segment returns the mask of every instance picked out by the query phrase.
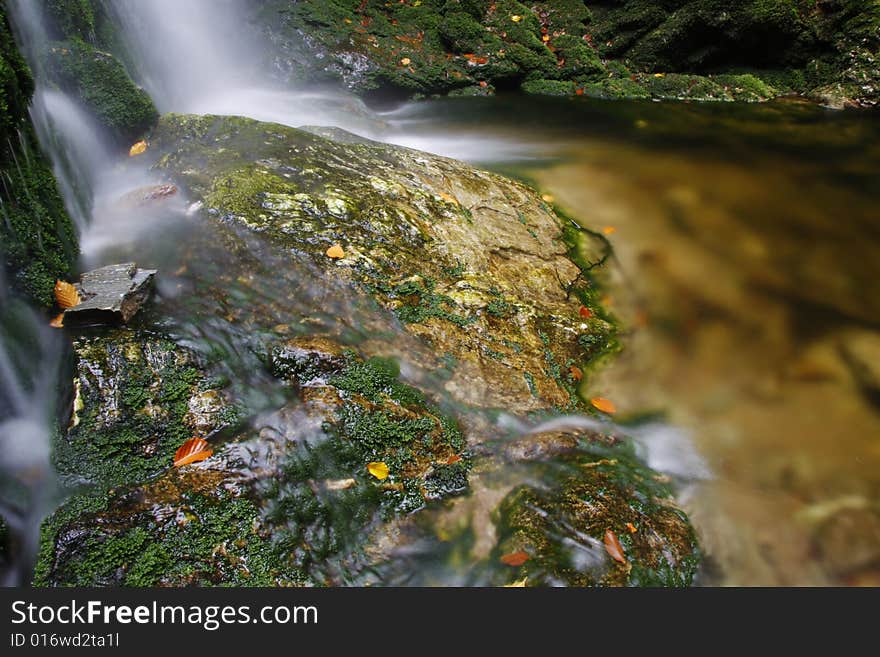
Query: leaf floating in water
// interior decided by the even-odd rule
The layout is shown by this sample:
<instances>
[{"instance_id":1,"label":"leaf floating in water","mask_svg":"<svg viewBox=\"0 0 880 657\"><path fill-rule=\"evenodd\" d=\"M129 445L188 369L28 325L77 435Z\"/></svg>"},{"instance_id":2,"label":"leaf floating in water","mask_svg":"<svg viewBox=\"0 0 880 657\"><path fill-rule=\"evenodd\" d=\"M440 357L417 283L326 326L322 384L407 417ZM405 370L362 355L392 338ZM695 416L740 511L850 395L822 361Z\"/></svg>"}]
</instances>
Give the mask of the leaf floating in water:
<instances>
[{"instance_id":1,"label":"leaf floating in water","mask_svg":"<svg viewBox=\"0 0 880 657\"><path fill-rule=\"evenodd\" d=\"M132 145L129 151L129 156L132 157L139 155L143 153L147 150L147 143L145 140L141 140Z\"/></svg>"},{"instance_id":2,"label":"leaf floating in water","mask_svg":"<svg viewBox=\"0 0 880 657\"><path fill-rule=\"evenodd\" d=\"M623 548L614 532L609 529L605 531L604 539L604 543L606 551L614 560L623 563L627 562L626 558L624 554Z\"/></svg>"},{"instance_id":3,"label":"leaf floating in water","mask_svg":"<svg viewBox=\"0 0 880 657\"><path fill-rule=\"evenodd\" d=\"M368 472L378 480L385 480L389 475L390 470L386 463L382 462L370 462L367 466Z\"/></svg>"},{"instance_id":4,"label":"leaf floating in water","mask_svg":"<svg viewBox=\"0 0 880 657\"><path fill-rule=\"evenodd\" d=\"M607 399L600 397L595 398L591 399L591 405L598 410L605 413L609 414L613 414L617 412L615 404L611 401Z\"/></svg>"},{"instance_id":5,"label":"leaf floating in water","mask_svg":"<svg viewBox=\"0 0 880 657\"><path fill-rule=\"evenodd\" d=\"M53 328L63 328L63 323L64 313L61 313L51 320L49 325Z\"/></svg>"},{"instance_id":6,"label":"leaf floating in water","mask_svg":"<svg viewBox=\"0 0 880 657\"><path fill-rule=\"evenodd\" d=\"M580 317L587 319L592 318L593 314L591 310L585 306L581 306L579 310L579 313Z\"/></svg>"},{"instance_id":7,"label":"leaf floating in water","mask_svg":"<svg viewBox=\"0 0 880 657\"><path fill-rule=\"evenodd\" d=\"M344 251L340 245L336 244L327 249L326 254L328 258L335 259L340 259L345 257Z\"/></svg>"},{"instance_id":8,"label":"leaf floating in water","mask_svg":"<svg viewBox=\"0 0 880 657\"><path fill-rule=\"evenodd\" d=\"M525 562L529 560L530 556L527 552L522 551L501 555L500 560L503 564L515 567L522 566Z\"/></svg>"},{"instance_id":9,"label":"leaf floating in water","mask_svg":"<svg viewBox=\"0 0 880 657\"><path fill-rule=\"evenodd\" d=\"M192 438L184 443L175 453L173 465L177 467L205 460L213 454L213 450L208 445L207 441L201 438Z\"/></svg>"},{"instance_id":10,"label":"leaf floating in water","mask_svg":"<svg viewBox=\"0 0 880 657\"><path fill-rule=\"evenodd\" d=\"M56 280L54 291L55 296L58 306L64 309L75 307L81 303L81 299L75 286L65 281Z\"/></svg>"},{"instance_id":11,"label":"leaf floating in water","mask_svg":"<svg viewBox=\"0 0 880 657\"><path fill-rule=\"evenodd\" d=\"M616 232L616 228L612 226L607 226L602 229L602 233L607 236L612 234Z\"/></svg>"},{"instance_id":12,"label":"leaf floating in water","mask_svg":"<svg viewBox=\"0 0 880 657\"><path fill-rule=\"evenodd\" d=\"M527 578L523 578L523 579L515 581L509 584L504 585L504 588L518 588L523 587L523 588L527 586Z\"/></svg>"}]
</instances>

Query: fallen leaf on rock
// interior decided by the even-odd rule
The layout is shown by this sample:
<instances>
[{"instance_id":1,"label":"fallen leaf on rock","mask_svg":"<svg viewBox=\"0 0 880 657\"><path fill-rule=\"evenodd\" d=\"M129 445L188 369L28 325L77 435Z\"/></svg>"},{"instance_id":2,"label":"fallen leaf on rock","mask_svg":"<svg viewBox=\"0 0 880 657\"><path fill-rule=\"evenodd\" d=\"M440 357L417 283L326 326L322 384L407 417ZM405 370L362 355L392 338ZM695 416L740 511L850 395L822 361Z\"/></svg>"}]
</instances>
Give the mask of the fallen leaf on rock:
<instances>
[{"instance_id":1,"label":"fallen leaf on rock","mask_svg":"<svg viewBox=\"0 0 880 657\"><path fill-rule=\"evenodd\" d=\"M49 325L53 328L63 328L63 323L64 313L61 313L51 320Z\"/></svg>"},{"instance_id":2,"label":"fallen leaf on rock","mask_svg":"<svg viewBox=\"0 0 880 657\"><path fill-rule=\"evenodd\" d=\"M56 280L54 291L55 298L59 307L66 309L74 307L81 303L81 299L75 286L65 281L60 280Z\"/></svg>"},{"instance_id":3,"label":"fallen leaf on rock","mask_svg":"<svg viewBox=\"0 0 880 657\"><path fill-rule=\"evenodd\" d=\"M175 453L173 465L177 467L205 460L213 454L213 450L209 447L207 441L201 438L192 438L184 443Z\"/></svg>"},{"instance_id":4,"label":"fallen leaf on rock","mask_svg":"<svg viewBox=\"0 0 880 657\"><path fill-rule=\"evenodd\" d=\"M552 203L556 200L555 199L552 195L548 194L543 194L541 197L544 202L548 203Z\"/></svg>"},{"instance_id":5,"label":"fallen leaf on rock","mask_svg":"<svg viewBox=\"0 0 880 657\"><path fill-rule=\"evenodd\" d=\"M328 248L326 252L327 257L334 259L340 259L345 257L345 253L341 246L337 244Z\"/></svg>"},{"instance_id":6,"label":"fallen leaf on rock","mask_svg":"<svg viewBox=\"0 0 880 657\"><path fill-rule=\"evenodd\" d=\"M400 64L405 67L410 65L411 63L411 59L407 57L404 58L400 60Z\"/></svg>"},{"instance_id":7,"label":"fallen leaf on rock","mask_svg":"<svg viewBox=\"0 0 880 657\"><path fill-rule=\"evenodd\" d=\"M591 310L585 306L581 306L579 310L579 315L583 318L590 318L594 315L593 314Z\"/></svg>"},{"instance_id":8,"label":"fallen leaf on rock","mask_svg":"<svg viewBox=\"0 0 880 657\"><path fill-rule=\"evenodd\" d=\"M607 399L600 397L595 398L591 399L591 405L598 410L605 413L610 414L614 414L617 410L615 404L611 401Z\"/></svg>"},{"instance_id":9,"label":"fallen leaf on rock","mask_svg":"<svg viewBox=\"0 0 880 657\"><path fill-rule=\"evenodd\" d=\"M507 554L501 556L500 560L503 564L515 567L519 567L529 560L530 556L527 552L521 551Z\"/></svg>"},{"instance_id":10,"label":"fallen leaf on rock","mask_svg":"<svg viewBox=\"0 0 880 657\"><path fill-rule=\"evenodd\" d=\"M132 157L144 153L147 149L147 142L144 140L142 140L137 142L131 146L129 152L129 156Z\"/></svg>"},{"instance_id":11,"label":"fallen leaf on rock","mask_svg":"<svg viewBox=\"0 0 880 657\"><path fill-rule=\"evenodd\" d=\"M637 528L636 527L633 523L627 521L626 525L627 529L632 533L636 533L637 532Z\"/></svg>"},{"instance_id":12,"label":"fallen leaf on rock","mask_svg":"<svg viewBox=\"0 0 880 657\"><path fill-rule=\"evenodd\" d=\"M389 475L390 470L386 463L382 462L370 462L367 466L368 472L373 476L380 481L386 479Z\"/></svg>"},{"instance_id":13,"label":"fallen leaf on rock","mask_svg":"<svg viewBox=\"0 0 880 657\"><path fill-rule=\"evenodd\" d=\"M569 369L569 372L575 381L581 381L583 377L583 371L579 368L575 366L571 366Z\"/></svg>"},{"instance_id":14,"label":"fallen leaf on rock","mask_svg":"<svg viewBox=\"0 0 880 657\"><path fill-rule=\"evenodd\" d=\"M454 454L448 458L446 462L447 465L451 465L458 462L462 460L461 456L457 454Z\"/></svg>"},{"instance_id":15,"label":"fallen leaf on rock","mask_svg":"<svg viewBox=\"0 0 880 657\"><path fill-rule=\"evenodd\" d=\"M606 551L614 560L624 564L627 561L622 547L615 533L609 529L605 531L604 539L604 543Z\"/></svg>"}]
</instances>

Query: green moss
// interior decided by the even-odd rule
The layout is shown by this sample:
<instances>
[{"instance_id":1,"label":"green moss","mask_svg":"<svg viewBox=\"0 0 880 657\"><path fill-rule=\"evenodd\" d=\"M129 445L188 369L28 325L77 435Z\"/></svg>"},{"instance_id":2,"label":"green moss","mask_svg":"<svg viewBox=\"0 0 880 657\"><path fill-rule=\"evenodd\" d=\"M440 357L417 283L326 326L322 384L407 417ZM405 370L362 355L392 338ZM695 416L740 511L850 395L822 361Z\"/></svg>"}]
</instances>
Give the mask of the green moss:
<instances>
[{"instance_id":1,"label":"green moss","mask_svg":"<svg viewBox=\"0 0 880 657\"><path fill-rule=\"evenodd\" d=\"M290 567L288 557L258 531L260 511L250 500L222 493L216 496L186 495L176 502L178 516L167 521L157 520L148 512L137 512L124 520L107 515L98 497L74 498L44 523L44 549L39 561L34 580L36 586L56 585L81 586L118 585L136 587L167 585L273 586L283 583L299 583L302 579L300 571ZM55 550L63 557L55 563Z\"/></svg>"},{"instance_id":2,"label":"green moss","mask_svg":"<svg viewBox=\"0 0 880 657\"><path fill-rule=\"evenodd\" d=\"M559 463L535 465L529 477L542 482L542 486L521 485L508 494L497 509L498 543L490 558L494 581L502 584L525 578L529 586L563 585L576 586L689 586L692 582L701 555L696 536L685 515L673 505L670 488L635 460L629 445L604 446L588 443L577 455ZM606 553L604 542L607 530L613 532L621 544L626 563L615 562ZM501 555L525 551L530 557L522 566L515 568L501 564Z\"/></svg>"},{"instance_id":3,"label":"green moss","mask_svg":"<svg viewBox=\"0 0 880 657\"><path fill-rule=\"evenodd\" d=\"M154 125L158 118L158 113L148 94L134 84L123 66L112 54L98 50L81 40L74 39L50 45L46 61L46 71L51 80L67 92L75 94L101 125L107 128L120 145L128 145L140 138Z\"/></svg>"},{"instance_id":4,"label":"green moss","mask_svg":"<svg viewBox=\"0 0 880 657\"><path fill-rule=\"evenodd\" d=\"M90 41L94 39L96 28L96 22L91 0L48 0L43 4L47 23L47 31L53 40L64 40L74 38L78 38L85 41Z\"/></svg>"},{"instance_id":5,"label":"green moss","mask_svg":"<svg viewBox=\"0 0 880 657\"><path fill-rule=\"evenodd\" d=\"M402 303L395 312L402 322L409 323L422 323L431 318L442 319L462 328L473 322L474 318L465 316L455 312L460 309L453 300L447 296L435 293L436 282L429 278L418 277L415 279L409 280L393 288L393 298L399 299Z\"/></svg>"},{"instance_id":6,"label":"green moss","mask_svg":"<svg viewBox=\"0 0 880 657\"><path fill-rule=\"evenodd\" d=\"M543 95L570 96L575 94L575 84L569 81L549 80L532 80L524 82L521 88L525 93Z\"/></svg>"},{"instance_id":7,"label":"green moss","mask_svg":"<svg viewBox=\"0 0 880 657\"><path fill-rule=\"evenodd\" d=\"M167 469L177 448L194 434L187 420L190 399L204 389L205 375L195 367L193 357L168 340L131 334L119 331L106 336L79 339L75 347L79 361L77 379L82 409L77 416L78 424L55 444L54 457L56 467L63 476L108 486L140 482ZM224 405L228 413L214 417L218 429L225 423L235 421L235 412Z\"/></svg>"}]
</instances>

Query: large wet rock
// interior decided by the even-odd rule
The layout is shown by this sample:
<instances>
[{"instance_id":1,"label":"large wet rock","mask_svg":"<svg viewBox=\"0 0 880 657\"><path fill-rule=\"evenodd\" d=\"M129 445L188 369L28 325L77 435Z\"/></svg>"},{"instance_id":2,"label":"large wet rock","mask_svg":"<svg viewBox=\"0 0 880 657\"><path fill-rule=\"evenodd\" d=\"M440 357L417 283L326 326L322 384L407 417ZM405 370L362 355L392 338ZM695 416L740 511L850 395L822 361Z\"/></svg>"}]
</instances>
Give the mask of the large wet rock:
<instances>
[{"instance_id":1,"label":"large wet rock","mask_svg":"<svg viewBox=\"0 0 880 657\"><path fill-rule=\"evenodd\" d=\"M460 402L517 412L577 406L572 366L584 369L612 343L612 329L593 300L594 290L568 252L592 238L555 213L535 192L520 184L452 160L394 146L324 138L294 129L240 118L176 116L164 116L153 138L152 152L160 156L156 167L169 175L209 212L290 253L290 259L308 261L331 277L352 283L395 314L407 332L431 346L425 365L439 370L455 364L446 388ZM345 255L336 261L325 255L329 247L339 244ZM579 314L580 305L593 306L592 317L584 320Z\"/></svg>"},{"instance_id":2,"label":"large wet rock","mask_svg":"<svg viewBox=\"0 0 880 657\"><path fill-rule=\"evenodd\" d=\"M496 423L499 408L515 414L589 411L577 394L572 366L585 369L608 349L614 327L605 320L574 248L591 241L525 186L444 158L352 138L328 139L308 132L232 117L167 116L153 136L148 156L200 211L187 218L199 229L183 248L191 293L156 305L191 325L190 347L139 330L79 338L79 394L71 429L58 454L66 476L97 482L91 494L76 496L46 522L37 582L43 584L375 584L416 581L410 557L428 550L443 564L476 583L506 583L509 567L498 570L499 554L517 541L499 504L539 478L547 483L536 490L578 537L596 537L629 521L651 528L650 540L625 544L629 568L622 571L606 561L576 576L528 574L528 584L689 583L699 552L685 514L670 511L669 495L620 438L597 433L530 437ZM193 434L207 437L215 454L201 463L172 468L172 451ZM535 527L529 543L516 544L550 570L547 527ZM237 428L224 411L240 393L247 398L248 423ZM576 487L579 504L603 505L609 510L588 518L566 503ZM220 389L214 371L222 371L233 380L232 389ZM565 477L539 474L555 463L567 471ZM604 479L581 465L602 461ZM343 258L327 257L333 245L342 247Z\"/></svg>"}]
</instances>

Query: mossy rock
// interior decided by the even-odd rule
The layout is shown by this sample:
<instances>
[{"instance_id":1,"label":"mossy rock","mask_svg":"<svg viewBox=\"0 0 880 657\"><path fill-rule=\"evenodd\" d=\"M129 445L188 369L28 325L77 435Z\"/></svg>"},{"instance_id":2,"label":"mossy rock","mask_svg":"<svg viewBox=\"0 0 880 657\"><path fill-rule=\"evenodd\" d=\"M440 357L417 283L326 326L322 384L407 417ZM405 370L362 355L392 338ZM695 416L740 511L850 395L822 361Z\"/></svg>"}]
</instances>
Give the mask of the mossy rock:
<instances>
[{"instance_id":1,"label":"mossy rock","mask_svg":"<svg viewBox=\"0 0 880 657\"><path fill-rule=\"evenodd\" d=\"M46 72L50 80L67 92L72 93L110 134L120 146L126 146L141 138L156 122L159 114L148 94L134 84L121 63L110 53L99 50L79 39L50 43L46 57Z\"/></svg>"},{"instance_id":2,"label":"mossy rock","mask_svg":"<svg viewBox=\"0 0 880 657\"><path fill-rule=\"evenodd\" d=\"M536 462L528 472L528 480L541 483L516 486L503 500L496 511L498 541L490 557L492 580L496 585L524 582L526 586L690 586L701 558L695 533L685 514L675 503L666 479L638 464L627 445L588 445L584 448L550 462ZM528 558L521 563L509 564L509 555L523 555ZM618 540L622 554L613 555L613 547L605 546Z\"/></svg>"},{"instance_id":3,"label":"mossy rock","mask_svg":"<svg viewBox=\"0 0 880 657\"><path fill-rule=\"evenodd\" d=\"M139 462L141 447L152 440L150 427L139 426L141 442L110 451L116 477L106 476L88 492L75 495L44 522L36 585L266 585L327 584L360 577L368 564L364 549L384 522L467 490L470 459L455 421L430 404L420 392L399 381L396 363L386 359L363 359L325 339L296 339L274 351L271 371L298 391L298 399L289 410L311 420L290 424L292 436L271 436L263 431L246 432L225 443L216 439L216 431L224 426L224 413L202 413L202 433L212 439L216 454L199 464L177 468L171 466L171 450L159 445L148 465ZM105 437L125 423L115 415L126 412L127 400L136 400L137 414L162 412L155 401L183 380L188 391L194 379L187 355L166 342L145 340L143 348L118 333L114 340L123 353L107 355L113 369L92 356L82 365L105 383L101 398L80 390L73 411L87 418L71 430L70 448L85 456L76 463L83 478L96 469L91 455L111 442ZM172 419L181 429L181 442L194 426L181 407ZM369 472L368 463L380 461L389 467L389 475L381 480ZM76 431L89 421L96 445L83 444ZM131 363L119 364L120 359L135 359L148 380L132 380ZM85 355L102 343L93 341L78 350ZM128 456L123 462L113 456L120 451ZM98 426L97 417L111 426Z\"/></svg>"},{"instance_id":4,"label":"mossy rock","mask_svg":"<svg viewBox=\"0 0 880 657\"><path fill-rule=\"evenodd\" d=\"M235 226L367 294L397 317L405 330L427 347L422 362L428 369L446 370L450 358L457 363L445 388L462 403L520 411L559 408L583 408L569 369L575 365L583 369L614 347L614 326L599 307L579 249L602 242L555 212L532 189L498 176L451 160L403 148L343 137L331 140L291 128L239 118L164 116L152 138L150 156L156 159L156 169L173 177L192 199L203 202L205 212ZM342 246L345 257L336 261L325 254L334 243ZM594 317L584 321L578 314L581 303L595 308Z\"/></svg>"}]
</instances>

